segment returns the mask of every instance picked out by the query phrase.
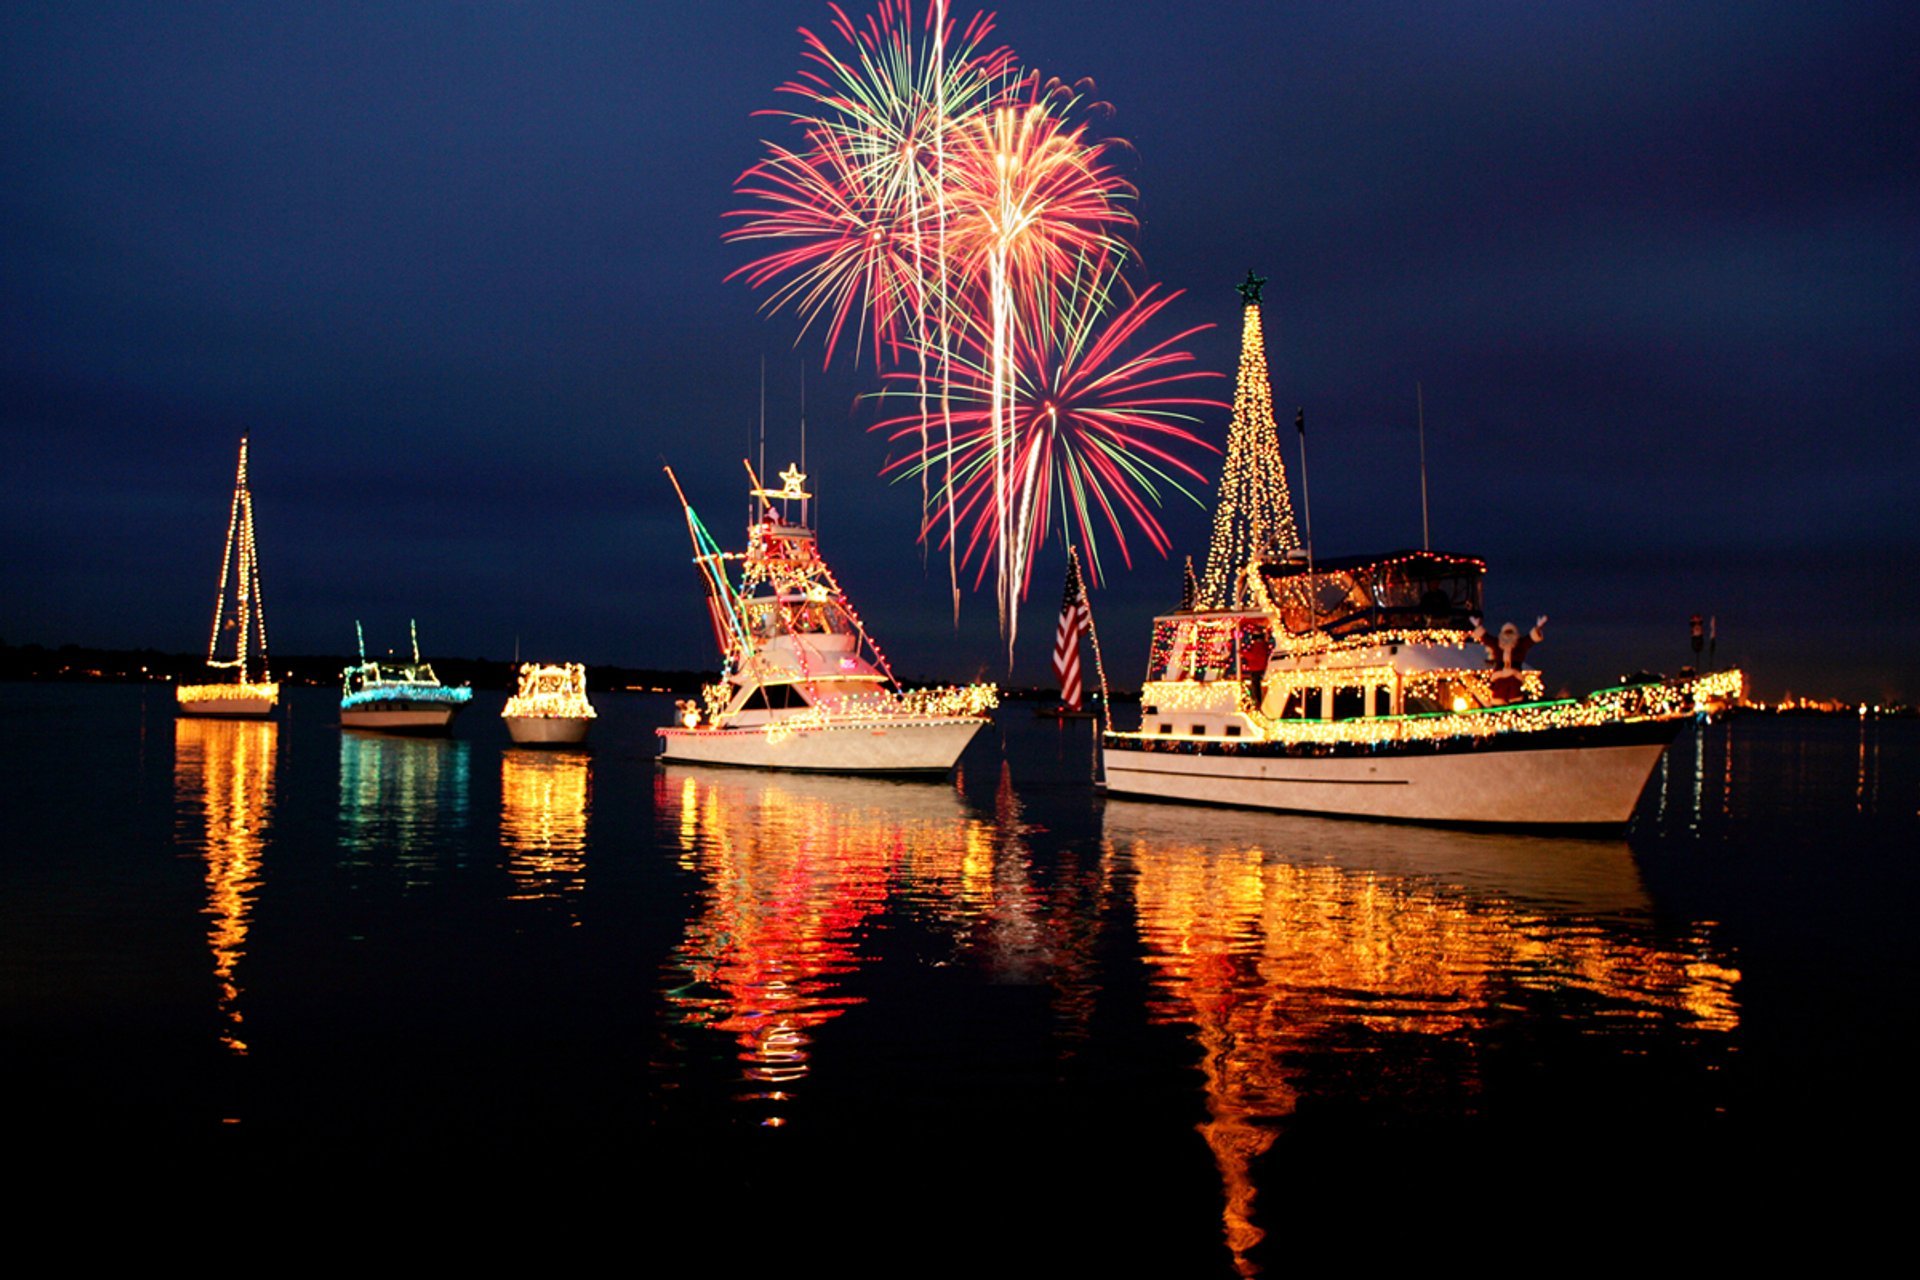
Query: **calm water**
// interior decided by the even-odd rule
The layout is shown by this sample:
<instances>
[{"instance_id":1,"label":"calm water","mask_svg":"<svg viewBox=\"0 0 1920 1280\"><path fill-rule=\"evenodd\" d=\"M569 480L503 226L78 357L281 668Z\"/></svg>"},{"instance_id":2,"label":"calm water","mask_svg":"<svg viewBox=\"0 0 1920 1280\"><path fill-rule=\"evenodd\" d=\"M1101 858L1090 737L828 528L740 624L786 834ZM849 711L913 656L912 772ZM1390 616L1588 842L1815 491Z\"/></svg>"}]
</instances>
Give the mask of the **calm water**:
<instances>
[{"instance_id":1,"label":"calm water","mask_svg":"<svg viewBox=\"0 0 1920 1280\"><path fill-rule=\"evenodd\" d=\"M1711 1219L1785 1179L1840 1176L1860 1141L1910 1138L1918 960L1910 925L1920 804L1920 725L1753 718L1684 733L1651 784L1631 842L1468 835L1100 799L1090 787L1091 727L1007 712L948 782L901 783L656 766L650 739L668 698L605 696L591 752L515 751L496 717L502 695L480 695L450 742L342 735L329 691L296 689L281 723L176 722L161 689L0 685L0 763L11 821L0 876L0 992L16 1152L45 1167L257 1190L450 1188L566 1206L566 1221L753 1250L824 1247L847 1274L923 1274L983 1262L1021 1273L1279 1274L1336 1213L1415 1235L1438 1206L1526 1192L1580 1221L1611 1221L1623 1199Z\"/></svg>"}]
</instances>

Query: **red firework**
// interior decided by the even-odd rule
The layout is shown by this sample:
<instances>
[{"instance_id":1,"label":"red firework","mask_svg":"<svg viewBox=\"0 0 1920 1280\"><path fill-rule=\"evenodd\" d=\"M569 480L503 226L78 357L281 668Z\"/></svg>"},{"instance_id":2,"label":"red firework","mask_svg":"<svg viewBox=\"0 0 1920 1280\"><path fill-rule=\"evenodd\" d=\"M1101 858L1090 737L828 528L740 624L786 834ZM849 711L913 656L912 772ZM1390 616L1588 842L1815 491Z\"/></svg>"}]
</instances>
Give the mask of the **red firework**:
<instances>
[{"instance_id":1,"label":"red firework","mask_svg":"<svg viewBox=\"0 0 1920 1280\"><path fill-rule=\"evenodd\" d=\"M1130 525L1163 557L1171 544L1155 513L1163 485L1194 498L1186 482L1205 484L1206 478L1181 452L1218 451L1192 429L1198 410L1226 408L1222 401L1199 394L1195 382L1223 375L1193 367L1194 357L1180 346L1205 324L1154 342L1143 331L1180 292L1160 293L1155 285L1113 310L1111 294L1117 279L1110 268L1076 270L1050 325L1018 325L1012 345L1013 392L1006 410L1012 428L1006 437L995 428L991 338L976 318L961 335L951 382L953 442L932 441L889 463L884 472L904 476L935 468L952 473L942 501L923 524L923 537L945 539L950 518L964 544L963 561L977 563L976 587L999 556L1001 537L1010 538L1009 565L1023 598L1031 582L1034 552L1047 538L1057 511L1088 551L1089 577L1100 582L1099 530L1109 531L1126 566L1131 567ZM917 411L888 417L872 427L895 443L921 438L923 416ZM904 400L915 394L893 373L882 395ZM995 471L1004 456L1010 482L997 497ZM1002 534L1002 506L1012 516Z\"/></svg>"}]
</instances>

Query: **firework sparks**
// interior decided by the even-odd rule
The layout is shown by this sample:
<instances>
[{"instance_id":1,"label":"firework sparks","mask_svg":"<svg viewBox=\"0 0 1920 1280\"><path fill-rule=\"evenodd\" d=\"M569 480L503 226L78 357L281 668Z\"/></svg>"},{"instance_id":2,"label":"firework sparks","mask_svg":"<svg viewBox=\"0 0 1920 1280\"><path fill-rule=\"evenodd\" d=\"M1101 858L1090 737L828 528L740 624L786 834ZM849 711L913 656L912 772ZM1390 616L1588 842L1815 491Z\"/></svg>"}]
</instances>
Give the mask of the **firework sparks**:
<instances>
[{"instance_id":1,"label":"firework sparks","mask_svg":"<svg viewBox=\"0 0 1920 1280\"><path fill-rule=\"evenodd\" d=\"M955 355L952 443L916 448L886 467L898 477L938 467L954 476L922 534L934 538L943 522L958 529L962 561L975 565L976 586L1002 561L1022 598L1030 587L1034 553L1048 536L1056 513L1089 554L1089 578L1101 581L1100 539L1104 529L1127 567L1132 565L1133 532L1163 556L1171 544L1155 513L1166 488L1199 502L1187 485L1206 479L1183 454L1214 449L1192 430L1198 410L1223 407L1221 401L1201 395L1197 382L1221 375L1197 368L1182 344L1205 325L1155 341L1146 330L1177 294L1150 287L1124 303L1116 301L1117 267L1110 261L1095 267L1082 262L1068 278L1049 325L1016 325L1011 359L1012 395L999 396L990 333L978 319L962 332ZM917 414L892 414L872 428L898 443L918 435ZM896 402L913 394L903 387L881 391Z\"/></svg>"},{"instance_id":2,"label":"firework sparks","mask_svg":"<svg viewBox=\"0 0 1920 1280\"><path fill-rule=\"evenodd\" d=\"M914 401L881 427L916 440L901 468L921 481L924 546L938 539L947 549L958 623L960 558L979 558L976 588L993 565L1002 631L1011 655L1034 556L1056 509L1088 545L1093 580L1100 578L1095 526L1108 529L1124 561L1131 565L1130 528L1164 554L1166 536L1153 512L1163 488L1202 478L1176 449L1201 442L1184 425L1187 408L1214 404L1177 385L1197 375L1175 338L1147 345L1140 331L1171 299L1150 289L1113 311L1121 266L1130 260L1131 190L1084 121L1092 107L1075 88L1021 71L1005 46L989 46L992 17L977 16L959 28L939 0L915 17L910 0L883 0L860 22L835 5L828 38L802 30L804 68L779 90L800 100L799 108L773 111L801 131L794 146L775 145L735 183L751 207L736 211L725 239L774 245L732 274L767 292L764 309L795 311L804 331L821 327L828 363L845 339L882 369L888 395Z\"/></svg>"}]
</instances>

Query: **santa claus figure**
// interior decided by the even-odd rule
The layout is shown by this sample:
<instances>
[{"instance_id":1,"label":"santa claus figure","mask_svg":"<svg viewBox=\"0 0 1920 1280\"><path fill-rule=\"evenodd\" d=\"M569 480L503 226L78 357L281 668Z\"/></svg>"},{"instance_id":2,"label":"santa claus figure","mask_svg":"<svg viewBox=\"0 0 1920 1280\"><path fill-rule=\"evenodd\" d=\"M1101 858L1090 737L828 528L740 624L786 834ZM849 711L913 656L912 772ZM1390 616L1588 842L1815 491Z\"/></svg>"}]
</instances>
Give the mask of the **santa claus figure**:
<instances>
[{"instance_id":1,"label":"santa claus figure","mask_svg":"<svg viewBox=\"0 0 1920 1280\"><path fill-rule=\"evenodd\" d=\"M1485 630L1479 617L1472 618L1472 638L1486 647L1493 672L1490 682L1494 696L1501 704L1519 701L1523 695L1522 669L1525 657L1533 645L1541 642L1548 617L1541 614L1530 632L1523 636L1511 621L1504 624L1496 636L1490 636Z\"/></svg>"}]
</instances>

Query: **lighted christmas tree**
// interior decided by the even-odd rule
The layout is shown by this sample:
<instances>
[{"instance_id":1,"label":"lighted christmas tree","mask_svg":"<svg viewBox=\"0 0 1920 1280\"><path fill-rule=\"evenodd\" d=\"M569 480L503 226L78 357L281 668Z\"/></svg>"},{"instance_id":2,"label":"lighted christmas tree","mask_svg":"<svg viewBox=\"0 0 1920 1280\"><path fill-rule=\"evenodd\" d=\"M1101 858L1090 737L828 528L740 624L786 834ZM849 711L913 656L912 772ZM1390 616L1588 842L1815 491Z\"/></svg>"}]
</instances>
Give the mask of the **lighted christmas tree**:
<instances>
[{"instance_id":1,"label":"lighted christmas tree","mask_svg":"<svg viewBox=\"0 0 1920 1280\"><path fill-rule=\"evenodd\" d=\"M1246 281L1236 286L1243 298L1243 336L1234 402L1199 607L1206 609L1235 608L1247 603L1244 571L1250 562L1280 556L1300 546L1274 417L1261 318L1260 289L1266 280L1249 271Z\"/></svg>"}]
</instances>

